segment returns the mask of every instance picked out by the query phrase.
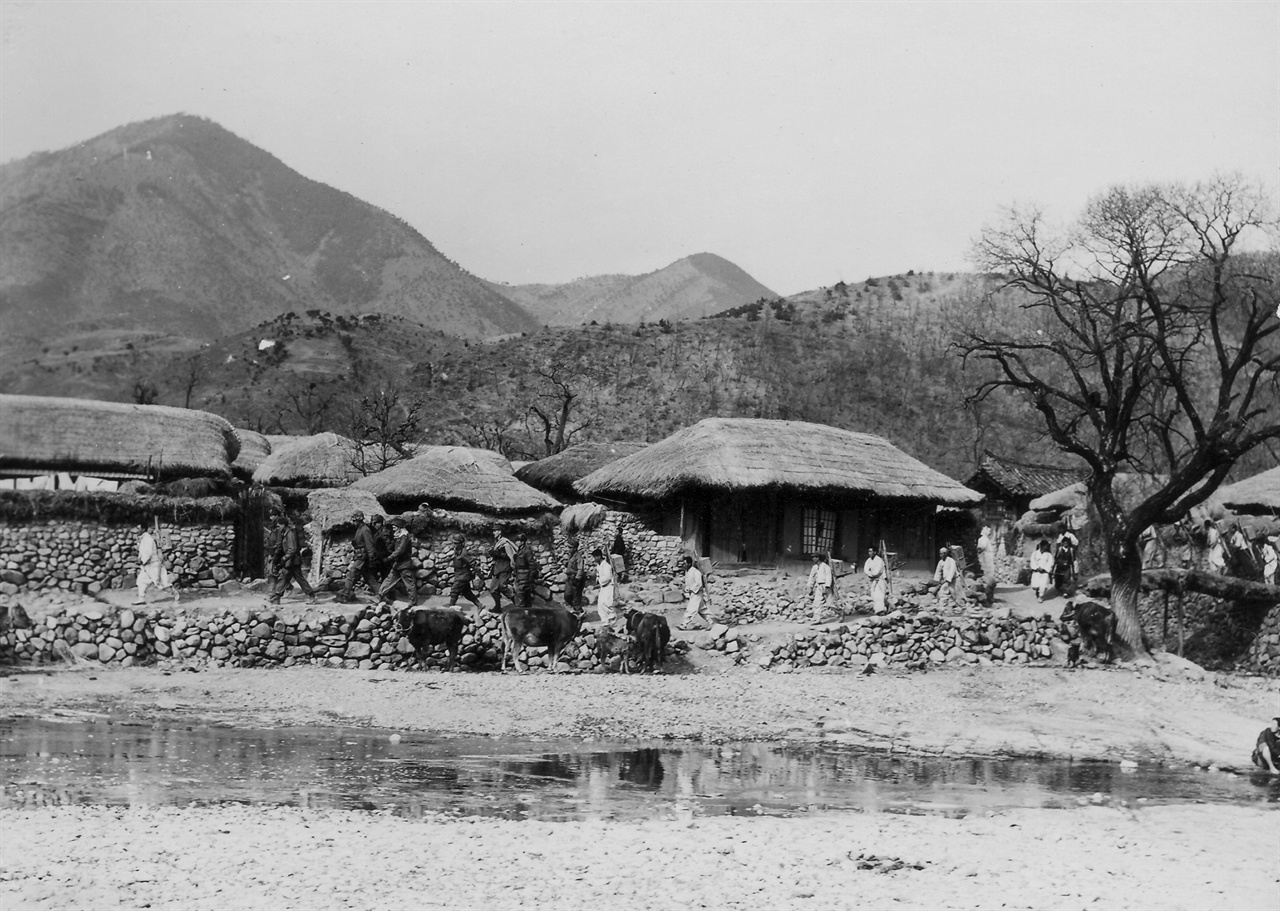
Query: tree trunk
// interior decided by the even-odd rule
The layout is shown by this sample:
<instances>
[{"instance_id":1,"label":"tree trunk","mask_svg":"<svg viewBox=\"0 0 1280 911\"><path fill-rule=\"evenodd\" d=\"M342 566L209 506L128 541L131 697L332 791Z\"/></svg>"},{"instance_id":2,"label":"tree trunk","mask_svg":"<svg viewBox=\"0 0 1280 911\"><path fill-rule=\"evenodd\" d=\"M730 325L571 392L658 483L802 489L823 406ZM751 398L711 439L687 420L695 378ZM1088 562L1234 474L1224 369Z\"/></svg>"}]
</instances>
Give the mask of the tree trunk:
<instances>
[{"instance_id":1,"label":"tree trunk","mask_svg":"<svg viewBox=\"0 0 1280 911\"><path fill-rule=\"evenodd\" d=\"M1141 556L1136 547L1119 544L1109 549L1108 559L1112 582L1111 595L1111 606L1117 617L1117 634L1132 650L1135 656L1149 655L1138 612L1138 605L1141 594L1142 568Z\"/></svg>"}]
</instances>

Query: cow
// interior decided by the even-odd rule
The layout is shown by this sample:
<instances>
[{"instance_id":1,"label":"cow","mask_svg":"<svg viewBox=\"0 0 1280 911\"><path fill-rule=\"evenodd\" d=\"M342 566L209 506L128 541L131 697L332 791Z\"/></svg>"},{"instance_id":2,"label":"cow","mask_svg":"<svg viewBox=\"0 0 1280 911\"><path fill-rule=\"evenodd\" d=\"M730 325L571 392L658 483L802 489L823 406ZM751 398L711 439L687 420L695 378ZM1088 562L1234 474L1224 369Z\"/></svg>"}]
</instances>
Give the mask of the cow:
<instances>
[{"instance_id":1,"label":"cow","mask_svg":"<svg viewBox=\"0 0 1280 911\"><path fill-rule=\"evenodd\" d=\"M635 667L653 673L661 670L664 659L665 651L670 639L670 630L666 618L660 615L632 610L627 613L627 628L631 635Z\"/></svg>"},{"instance_id":2,"label":"cow","mask_svg":"<svg viewBox=\"0 0 1280 911\"><path fill-rule=\"evenodd\" d=\"M607 671L609 659L616 656L621 658L620 670L624 673L631 673L630 655L631 651L631 638L629 634L620 635L607 625L603 624L595 630L595 652L601 668Z\"/></svg>"},{"instance_id":3,"label":"cow","mask_svg":"<svg viewBox=\"0 0 1280 911\"><path fill-rule=\"evenodd\" d=\"M457 663L459 648L467 622L463 614L455 610L432 608L406 608L400 612L398 619L400 629L413 647L419 668L423 668L428 653L434 645L443 645L447 648L449 660L446 670L451 671Z\"/></svg>"},{"instance_id":4,"label":"cow","mask_svg":"<svg viewBox=\"0 0 1280 911\"><path fill-rule=\"evenodd\" d=\"M1105 651L1104 663L1110 663L1113 659L1117 622L1117 617L1111 609L1097 602L1087 601L1077 604L1073 601L1068 601L1059 619L1065 623L1074 620L1077 624L1081 640L1090 647L1096 656L1102 656Z\"/></svg>"},{"instance_id":5,"label":"cow","mask_svg":"<svg viewBox=\"0 0 1280 911\"><path fill-rule=\"evenodd\" d=\"M581 615L561 607L530 607L526 608L511 608L502 612L501 621L503 652L500 670L505 672L508 654L510 653L513 667L523 674L518 662L520 646L545 646L552 658L550 670L556 671L561 650L578 634L581 623Z\"/></svg>"}]
</instances>

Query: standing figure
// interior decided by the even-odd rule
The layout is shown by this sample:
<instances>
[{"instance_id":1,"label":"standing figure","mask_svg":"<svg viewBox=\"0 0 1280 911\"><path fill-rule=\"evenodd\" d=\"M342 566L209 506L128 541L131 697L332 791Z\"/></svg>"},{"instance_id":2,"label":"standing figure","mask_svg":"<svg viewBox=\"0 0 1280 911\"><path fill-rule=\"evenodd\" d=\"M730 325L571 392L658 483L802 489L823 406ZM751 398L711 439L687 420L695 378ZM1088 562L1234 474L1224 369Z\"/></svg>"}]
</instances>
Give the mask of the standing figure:
<instances>
[{"instance_id":1,"label":"standing figure","mask_svg":"<svg viewBox=\"0 0 1280 911\"><path fill-rule=\"evenodd\" d=\"M886 591L887 585L885 561L873 548L868 548L868 557L864 564L864 573L868 578L873 611L876 614L883 614L886 610Z\"/></svg>"},{"instance_id":2,"label":"standing figure","mask_svg":"<svg viewBox=\"0 0 1280 911\"><path fill-rule=\"evenodd\" d=\"M677 628L684 631L707 628L710 624L704 610L705 576L695 564L693 557L687 555L683 558L684 578L684 593L686 600L686 609L681 621Z\"/></svg>"},{"instance_id":3,"label":"standing figure","mask_svg":"<svg viewBox=\"0 0 1280 911\"><path fill-rule=\"evenodd\" d=\"M354 603L354 587L357 581L363 579L375 596L379 590L381 581L375 573L374 561L376 557L376 547L371 529L365 522L364 513L357 511L352 514L352 520L356 526L352 541L352 556L344 586L338 601L346 603Z\"/></svg>"},{"instance_id":4,"label":"standing figure","mask_svg":"<svg viewBox=\"0 0 1280 911\"><path fill-rule=\"evenodd\" d=\"M1259 534L1257 541L1263 565L1263 582L1272 585L1280 584L1278 573L1280 569L1280 553L1277 549L1276 538L1269 538L1264 534Z\"/></svg>"},{"instance_id":5,"label":"standing figure","mask_svg":"<svg viewBox=\"0 0 1280 911\"><path fill-rule=\"evenodd\" d=\"M1226 574L1226 552L1221 533L1213 520L1206 518L1204 522L1206 545L1206 558L1209 572L1215 574Z\"/></svg>"},{"instance_id":6,"label":"standing figure","mask_svg":"<svg viewBox=\"0 0 1280 911\"><path fill-rule=\"evenodd\" d=\"M452 567L453 573L448 606L452 607L457 605L459 597L466 598L475 606L475 622L479 623L481 605L472 590L472 584L476 574L475 564L465 553L465 536L456 532L450 539L453 546Z\"/></svg>"},{"instance_id":7,"label":"standing figure","mask_svg":"<svg viewBox=\"0 0 1280 911\"><path fill-rule=\"evenodd\" d=\"M393 594L397 588L403 588L411 609L418 604L417 571L413 556L412 537L409 532L407 516L398 516L392 520L393 542L388 558L390 568L378 591L380 603L391 603Z\"/></svg>"},{"instance_id":8,"label":"standing figure","mask_svg":"<svg viewBox=\"0 0 1280 911\"><path fill-rule=\"evenodd\" d=\"M285 514L279 514L276 520L276 546L272 556L273 571L271 588L268 598L270 604L280 604L284 592L288 590L291 582L296 582L301 590L308 596L308 604L316 604L315 592L300 570L302 562L300 540L296 526Z\"/></svg>"},{"instance_id":9,"label":"standing figure","mask_svg":"<svg viewBox=\"0 0 1280 911\"><path fill-rule=\"evenodd\" d=\"M942 547L940 551L940 558L935 568L934 580L940 584L936 596L939 609L949 602L954 604L956 600L955 585L956 585L957 567L956 561L949 547Z\"/></svg>"},{"instance_id":10,"label":"standing figure","mask_svg":"<svg viewBox=\"0 0 1280 911\"><path fill-rule=\"evenodd\" d=\"M830 565L825 555L818 554L813 557L814 562L808 577L808 592L812 600L813 621L819 621L828 613L832 586L832 573Z\"/></svg>"},{"instance_id":11,"label":"standing figure","mask_svg":"<svg viewBox=\"0 0 1280 911\"><path fill-rule=\"evenodd\" d=\"M599 588L597 596L597 607L600 620L603 624L612 626L615 618L614 608L616 595L614 574L611 562L607 560L601 550L597 548L592 551L592 556L596 563L596 577Z\"/></svg>"},{"instance_id":12,"label":"standing figure","mask_svg":"<svg viewBox=\"0 0 1280 911\"><path fill-rule=\"evenodd\" d=\"M628 576L626 560L626 548L621 529L618 529L616 533L610 549L610 560L616 581L624 583L628 581Z\"/></svg>"},{"instance_id":13,"label":"standing figure","mask_svg":"<svg viewBox=\"0 0 1280 911\"><path fill-rule=\"evenodd\" d=\"M1035 592L1039 601L1043 601L1046 593L1051 583L1051 579L1054 568L1054 558L1051 552L1048 540L1040 540L1037 550L1033 554L1030 561L1031 575L1031 587Z\"/></svg>"},{"instance_id":14,"label":"standing figure","mask_svg":"<svg viewBox=\"0 0 1280 911\"><path fill-rule=\"evenodd\" d=\"M517 535L517 549L511 561L515 607L527 609L532 607L534 589L539 578L541 568L536 556L528 542L528 535L522 532Z\"/></svg>"},{"instance_id":15,"label":"standing figure","mask_svg":"<svg viewBox=\"0 0 1280 911\"><path fill-rule=\"evenodd\" d=\"M1075 584L1076 549L1065 535L1060 537L1054 557L1053 576L1054 585L1060 594L1067 597L1073 596Z\"/></svg>"},{"instance_id":16,"label":"standing figure","mask_svg":"<svg viewBox=\"0 0 1280 911\"><path fill-rule=\"evenodd\" d=\"M494 600L493 608L495 612L501 611L501 595L505 590L514 602L509 586L512 570L512 561L517 549L515 544L499 529L494 528L495 543L490 552L492 561L487 587Z\"/></svg>"},{"instance_id":17,"label":"standing figure","mask_svg":"<svg viewBox=\"0 0 1280 911\"><path fill-rule=\"evenodd\" d=\"M391 568L391 553L394 546L395 528L380 515L373 515L370 520L370 530L373 536L374 548L371 568L375 576L383 580Z\"/></svg>"},{"instance_id":18,"label":"standing figure","mask_svg":"<svg viewBox=\"0 0 1280 911\"><path fill-rule=\"evenodd\" d=\"M996 551L991 526L983 526L977 545L979 564L982 574L981 586L985 605L989 607L994 603L994 597L997 585L996 572Z\"/></svg>"},{"instance_id":19,"label":"standing figure","mask_svg":"<svg viewBox=\"0 0 1280 911\"><path fill-rule=\"evenodd\" d=\"M585 552L581 549L576 535L569 538L569 557L566 567L566 577L564 595L565 603L571 607L581 607L583 603L583 594L588 578L588 571Z\"/></svg>"},{"instance_id":20,"label":"standing figure","mask_svg":"<svg viewBox=\"0 0 1280 911\"><path fill-rule=\"evenodd\" d=\"M133 603L142 604L146 602L146 593L149 586L172 591L174 604L179 602L178 589L171 579L163 561L163 556L155 539L145 524L137 527L137 535L139 570L136 578L137 598Z\"/></svg>"}]
</instances>

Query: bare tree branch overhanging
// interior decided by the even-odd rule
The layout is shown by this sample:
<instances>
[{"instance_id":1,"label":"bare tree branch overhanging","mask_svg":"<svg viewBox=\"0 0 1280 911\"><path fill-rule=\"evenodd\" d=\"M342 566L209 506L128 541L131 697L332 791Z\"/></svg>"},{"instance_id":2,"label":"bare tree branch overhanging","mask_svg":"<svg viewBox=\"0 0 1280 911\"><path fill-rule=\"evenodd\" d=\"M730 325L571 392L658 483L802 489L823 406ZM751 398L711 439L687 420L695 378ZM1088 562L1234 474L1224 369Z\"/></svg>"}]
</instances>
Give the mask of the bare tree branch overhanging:
<instances>
[{"instance_id":1,"label":"bare tree branch overhanging","mask_svg":"<svg viewBox=\"0 0 1280 911\"><path fill-rule=\"evenodd\" d=\"M1189 186L1115 187L1091 201L1078 221L1066 231L1052 232L1038 210L1010 210L1001 223L982 232L974 256L990 277L985 301L956 344L964 356L993 364L997 372L970 397L977 403L998 392L1025 396L1039 413L1052 441L1089 467L1088 489L1101 522L1121 635L1134 649L1145 650L1136 607L1142 567L1138 539L1149 526L1175 523L1212 494L1241 456L1280 440L1280 247L1272 200L1237 176L1228 176ZM1116 478L1135 473L1151 479L1140 499L1121 501ZM1010 321L993 303L1013 299L1021 318Z\"/></svg>"}]
</instances>

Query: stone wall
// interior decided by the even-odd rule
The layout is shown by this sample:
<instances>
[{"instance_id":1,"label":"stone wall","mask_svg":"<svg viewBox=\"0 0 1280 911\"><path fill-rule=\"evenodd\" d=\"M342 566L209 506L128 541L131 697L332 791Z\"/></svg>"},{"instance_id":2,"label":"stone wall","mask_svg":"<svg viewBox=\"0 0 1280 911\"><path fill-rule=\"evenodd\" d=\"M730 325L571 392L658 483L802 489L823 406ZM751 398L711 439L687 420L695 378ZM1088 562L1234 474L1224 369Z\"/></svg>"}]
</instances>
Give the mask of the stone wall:
<instances>
[{"instance_id":1,"label":"stone wall","mask_svg":"<svg viewBox=\"0 0 1280 911\"><path fill-rule=\"evenodd\" d=\"M0 593L9 594L50 589L89 593L135 586L138 568L136 539L133 525L108 525L67 519L19 524L0 522ZM231 525L162 526L166 566L182 588L215 588L232 577L234 530Z\"/></svg>"},{"instance_id":2,"label":"stone wall","mask_svg":"<svg viewBox=\"0 0 1280 911\"><path fill-rule=\"evenodd\" d=\"M1208 669L1236 668L1280 675L1280 638L1275 638L1280 631L1279 609L1263 604L1240 604L1191 591L1183 596L1183 628L1184 657ZM1166 600L1164 592L1154 592L1143 596L1139 604L1139 614L1144 631L1153 647L1177 654L1179 644L1176 595L1168 595L1166 624Z\"/></svg>"},{"instance_id":3,"label":"stone wall","mask_svg":"<svg viewBox=\"0 0 1280 911\"><path fill-rule=\"evenodd\" d=\"M1248 649L1244 662L1247 667L1271 675L1280 675L1280 604L1269 610L1264 617L1257 632Z\"/></svg>"}]
</instances>

